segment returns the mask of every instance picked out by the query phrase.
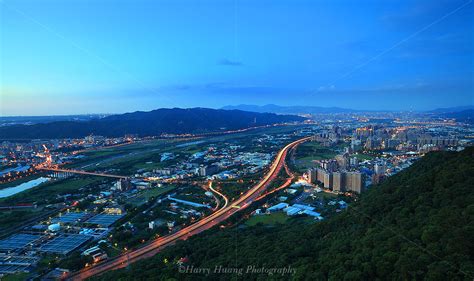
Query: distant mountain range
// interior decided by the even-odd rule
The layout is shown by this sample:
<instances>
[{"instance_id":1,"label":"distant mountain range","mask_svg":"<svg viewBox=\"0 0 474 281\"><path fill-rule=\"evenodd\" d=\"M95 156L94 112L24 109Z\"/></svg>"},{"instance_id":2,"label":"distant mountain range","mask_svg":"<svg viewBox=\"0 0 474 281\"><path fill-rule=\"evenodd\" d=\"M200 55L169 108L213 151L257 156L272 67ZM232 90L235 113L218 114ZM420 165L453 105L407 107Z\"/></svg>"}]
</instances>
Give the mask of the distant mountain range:
<instances>
[{"instance_id":1,"label":"distant mountain range","mask_svg":"<svg viewBox=\"0 0 474 281\"><path fill-rule=\"evenodd\" d=\"M59 121L87 121L102 118L108 115L104 114L86 114L82 115L64 115L42 116L0 116L0 126L7 126L23 124L26 125L30 125L40 123L47 123Z\"/></svg>"},{"instance_id":2,"label":"distant mountain range","mask_svg":"<svg viewBox=\"0 0 474 281\"><path fill-rule=\"evenodd\" d=\"M280 106L272 104L263 105L263 106L254 105L250 105L240 104L242 105L231 106L231 105L223 107L222 109L229 110L241 110L254 112L265 113L290 114L317 114L338 113L342 113L361 112L357 110L335 107L329 107L307 106Z\"/></svg>"},{"instance_id":3,"label":"distant mountain range","mask_svg":"<svg viewBox=\"0 0 474 281\"><path fill-rule=\"evenodd\" d=\"M62 121L29 125L16 125L0 127L0 139L29 139L78 138L92 134L110 137L117 137L129 134L135 134L141 136L156 136L165 133L173 134L217 132L219 131L243 129L255 126L261 126L287 122L304 121L302 117L287 115L279 115L271 113L259 113L236 110L221 110L202 108L194 108L188 109L174 108L172 109L159 109L147 112L137 112L108 116L103 118L86 121Z\"/></svg>"},{"instance_id":4,"label":"distant mountain range","mask_svg":"<svg viewBox=\"0 0 474 281\"><path fill-rule=\"evenodd\" d=\"M242 105L229 105L221 108L227 110L241 110L255 112L265 113L288 114L318 114L341 113L372 112L376 112L378 111L383 112L388 110L358 110L345 108L335 107L304 106L281 106L272 104L262 105L264 106L240 104ZM469 106L463 106L444 108L439 108L432 110L421 112L419 113L438 114L451 113L474 109L474 104Z\"/></svg>"},{"instance_id":5,"label":"distant mountain range","mask_svg":"<svg viewBox=\"0 0 474 281\"><path fill-rule=\"evenodd\" d=\"M474 105L471 105L467 106L462 106L443 108L438 108L427 112L432 113L451 113L464 111L469 110L474 110Z\"/></svg>"}]
</instances>

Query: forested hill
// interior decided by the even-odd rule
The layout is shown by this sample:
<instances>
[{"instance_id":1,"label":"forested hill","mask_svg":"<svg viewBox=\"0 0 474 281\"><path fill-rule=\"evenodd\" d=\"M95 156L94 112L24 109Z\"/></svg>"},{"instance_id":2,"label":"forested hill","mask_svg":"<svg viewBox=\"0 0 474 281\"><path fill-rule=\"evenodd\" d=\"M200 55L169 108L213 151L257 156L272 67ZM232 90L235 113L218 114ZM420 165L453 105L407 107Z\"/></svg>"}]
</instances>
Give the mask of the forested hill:
<instances>
[{"instance_id":1,"label":"forested hill","mask_svg":"<svg viewBox=\"0 0 474 281\"><path fill-rule=\"evenodd\" d=\"M346 211L320 223L306 224L296 219L292 223L273 227L260 226L211 231L206 234L197 236L168 248L153 258L134 264L128 269L111 272L97 278L103 280L164 280L168 278L179 280L230 280L250 280L287 279L302 280L474 280L474 148L469 148L461 152L437 152L429 154L409 168L368 191ZM241 276L235 275L223 275L185 274L179 273L175 262L182 257L187 257L189 266L214 269L216 265L225 267L246 269L250 265L272 267L293 267L297 274L290 276L245 274Z\"/></svg>"},{"instance_id":2,"label":"forested hill","mask_svg":"<svg viewBox=\"0 0 474 281\"><path fill-rule=\"evenodd\" d=\"M304 118L290 115L280 115L269 113L259 113L234 110L219 110L203 108L192 108L188 109L174 108L172 109L159 109L147 112L136 112L109 116L104 118L81 122L70 121L52 122L43 124L25 125L16 125L0 127L0 139L34 139L43 138L47 139L56 138L80 138L91 134L109 137L119 137L128 134L143 136L156 136L166 133L172 134L216 132L220 131L244 129L249 127L269 125L280 123L299 121L304 121Z\"/></svg>"}]
</instances>

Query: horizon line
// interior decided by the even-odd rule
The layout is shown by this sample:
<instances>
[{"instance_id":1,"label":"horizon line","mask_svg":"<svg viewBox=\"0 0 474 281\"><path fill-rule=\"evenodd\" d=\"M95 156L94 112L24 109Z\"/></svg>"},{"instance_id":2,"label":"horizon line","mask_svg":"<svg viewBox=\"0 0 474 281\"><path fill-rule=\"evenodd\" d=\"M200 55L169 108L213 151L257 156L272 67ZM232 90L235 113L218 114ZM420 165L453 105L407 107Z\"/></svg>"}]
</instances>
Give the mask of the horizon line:
<instances>
[{"instance_id":1,"label":"horizon line","mask_svg":"<svg viewBox=\"0 0 474 281\"><path fill-rule=\"evenodd\" d=\"M430 109L420 110L422 109L360 109L348 108L333 106L300 105L287 105L267 104L263 105L249 104L240 104L236 105L228 105L217 108L209 107L202 107L198 106L194 107L162 107L150 110L139 110L123 112L109 113L82 113L62 114L40 115L4 115L0 113L0 118L30 117L59 117L76 116L99 115L117 115L138 112L150 112L155 110L166 109L193 109L200 108L218 110L229 110L223 108L227 107L250 106L262 107L271 105L281 107L314 107L326 109L336 108L340 109L358 111L359 113L368 112L373 112L371 113L380 112L418 112L420 113L432 111L439 109L447 109L461 107L474 107L474 104L460 105L456 106L444 107L438 107ZM245 111L247 110L236 109L232 110L238 110ZM323 114L331 113L330 111L326 113L320 113Z\"/></svg>"}]
</instances>

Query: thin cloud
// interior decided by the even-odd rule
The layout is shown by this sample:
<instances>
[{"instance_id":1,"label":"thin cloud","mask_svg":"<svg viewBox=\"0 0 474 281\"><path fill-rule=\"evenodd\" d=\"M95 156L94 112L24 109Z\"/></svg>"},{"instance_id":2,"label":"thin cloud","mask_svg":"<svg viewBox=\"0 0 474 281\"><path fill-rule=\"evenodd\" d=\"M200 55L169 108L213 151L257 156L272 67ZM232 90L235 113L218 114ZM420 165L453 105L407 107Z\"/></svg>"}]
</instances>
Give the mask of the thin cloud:
<instances>
[{"instance_id":1,"label":"thin cloud","mask_svg":"<svg viewBox=\"0 0 474 281\"><path fill-rule=\"evenodd\" d=\"M217 64L219 65L226 66L242 66L243 64L243 63L239 61L235 61L231 60L224 58L226 59L223 59L219 60Z\"/></svg>"},{"instance_id":2,"label":"thin cloud","mask_svg":"<svg viewBox=\"0 0 474 281\"><path fill-rule=\"evenodd\" d=\"M337 88L333 85L328 85L330 86L320 86L317 90L317 92L330 91L332 91L336 89Z\"/></svg>"}]
</instances>

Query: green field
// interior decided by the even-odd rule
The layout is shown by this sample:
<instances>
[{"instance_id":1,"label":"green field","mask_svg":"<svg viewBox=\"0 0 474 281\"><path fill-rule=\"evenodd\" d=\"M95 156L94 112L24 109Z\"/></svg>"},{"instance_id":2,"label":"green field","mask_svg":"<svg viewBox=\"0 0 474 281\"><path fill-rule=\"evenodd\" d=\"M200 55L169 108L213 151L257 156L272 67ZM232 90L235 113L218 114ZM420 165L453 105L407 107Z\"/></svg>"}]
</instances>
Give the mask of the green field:
<instances>
[{"instance_id":1,"label":"green field","mask_svg":"<svg viewBox=\"0 0 474 281\"><path fill-rule=\"evenodd\" d=\"M177 187L173 185L162 187L157 187L149 189L143 191L135 197L129 200L130 203L134 205L140 205L146 203L149 199L153 197L157 197L173 190Z\"/></svg>"},{"instance_id":2,"label":"green field","mask_svg":"<svg viewBox=\"0 0 474 281\"><path fill-rule=\"evenodd\" d=\"M338 195L336 194L331 193L327 192L318 192L320 193L315 193L316 198L321 198L329 200L338 198ZM309 199L309 202L312 202L313 200L314 199Z\"/></svg>"},{"instance_id":3,"label":"green field","mask_svg":"<svg viewBox=\"0 0 474 281\"><path fill-rule=\"evenodd\" d=\"M14 274L10 274L3 276L0 280L3 281L23 281L28 279L29 273L18 273Z\"/></svg>"},{"instance_id":4,"label":"green field","mask_svg":"<svg viewBox=\"0 0 474 281\"><path fill-rule=\"evenodd\" d=\"M307 142L300 145L297 149L295 155L295 163L296 167L300 172L305 171L310 168L315 166L314 160L318 160L331 159L335 157L338 153L334 148L323 147L320 143L316 142Z\"/></svg>"},{"instance_id":5,"label":"green field","mask_svg":"<svg viewBox=\"0 0 474 281\"><path fill-rule=\"evenodd\" d=\"M38 216L41 215L41 210L43 209L38 208L38 209L16 210L7 211L3 211L1 212L0 221L0 234L4 234L9 228L12 228L17 226L28 220Z\"/></svg>"},{"instance_id":6,"label":"green field","mask_svg":"<svg viewBox=\"0 0 474 281\"><path fill-rule=\"evenodd\" d=\"M65 166L67 168L73 168L90 171L97 171L114 170L110 173L125 176L134 174L137 170L144 169L148 171L170 165L180 160L180 157L202 150L202 144L183 147L177 147L177 145L194 141L196 140L152 140L116 147L103 149L94 151L90 151L83 153L85 157L77 160ZM177 159L169 160L164 163L160 162L162 153L169 152L177 154Z\"/></svg>"},{"instance_id":7,"label":"green field","mask_svg":"<svg viewBox=\"0 0 474 281\"><path fill-rule=\"evenodd\" d=\"M253 216L248 220L246 221L246 225L251 226L253 226L259 224L259 223L269 225L280 224L284 224L289 218L285 213L281 212L275 212L277 213L259 215Z\"/></svg>"},{"instance_id":8,"label":"green field","mask_svg":"<svg viewBox=\"0 0 474 281\"><path fill-rule=\"evenodd\" d=\"M334 199L338 198L338 195L336 194L331 193L327 192L319 192L321 193L317 193L317 197L321 197L327 199Z\"/></svg>"},{"instance_id":9,"label":"green field","mask_svg":"<svg viewBox=\"0 0 474 281\"><path fill-rule=\"evenodd\" d=\"M172 143L172 141L162 140L153 140L151 141L135 143L128 145L89 151L81 154L86 157L78 160L73 163L66 166L72 168L82 168L86 170L94 170L98 167L105 168L112 166L118 163L125 163L135 159L145 158L150 155L162 152Z\"/></svg>"},{"instance_id":10,"label":"green field","mask_svg":"<svg viewBox=\"0 0 474 281\"><path fill-rule=\"evenodd\" d=\"M157 187L146 190L142 192L139 196L140 197L142 197L148 199L152 197L156 197L168 192L176 188L176 186L170 185L171 186L161 187Z\"/></svg>"},{"instance_id":11,"label":"green field","mask_svg":"<svg viewBox=\"0 0 474 281\"><path fill-rule=\"evenodd\" d=\"M377 157L367 154L360 153L358 154L352 155L354 156L360 160L363 161L367 160L371 160Z\"/></svg>"}]
</instances>

